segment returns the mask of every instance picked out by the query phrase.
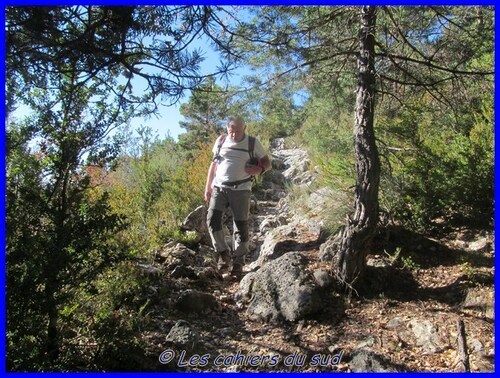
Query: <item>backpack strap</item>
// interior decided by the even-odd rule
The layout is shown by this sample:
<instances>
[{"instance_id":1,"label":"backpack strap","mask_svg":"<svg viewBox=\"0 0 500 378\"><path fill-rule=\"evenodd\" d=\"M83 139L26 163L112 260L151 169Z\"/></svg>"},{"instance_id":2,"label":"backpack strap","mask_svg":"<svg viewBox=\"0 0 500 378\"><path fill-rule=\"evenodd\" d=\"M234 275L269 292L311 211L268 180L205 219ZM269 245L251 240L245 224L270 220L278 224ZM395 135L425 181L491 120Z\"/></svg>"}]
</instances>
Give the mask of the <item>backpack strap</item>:
<instances>
[{"instance_id":1,"label":"backpack strap","mask_svg":"<svg viewBox=\"0 0 500 378\"><path fill-rule=\"evenodd\" d=\"M255 142L256 138L252 136L248 136L249 140L248 141L248 151L251 159L252 158L254 157L254 152Z\"/></svg>"},{"instance_id":2,"label":"backpack strap","mask_svg":"<svg viewBox=\"0 0 500 378\"><path fill-rule=\"evenodd\" d=\"M215 162L219 162L223 160L223 158L220 154L221 149L226 139L227 135L228 134L223 134L219 137L217 151L214 157L213 161Z\"/></svg>"}]
</instances>

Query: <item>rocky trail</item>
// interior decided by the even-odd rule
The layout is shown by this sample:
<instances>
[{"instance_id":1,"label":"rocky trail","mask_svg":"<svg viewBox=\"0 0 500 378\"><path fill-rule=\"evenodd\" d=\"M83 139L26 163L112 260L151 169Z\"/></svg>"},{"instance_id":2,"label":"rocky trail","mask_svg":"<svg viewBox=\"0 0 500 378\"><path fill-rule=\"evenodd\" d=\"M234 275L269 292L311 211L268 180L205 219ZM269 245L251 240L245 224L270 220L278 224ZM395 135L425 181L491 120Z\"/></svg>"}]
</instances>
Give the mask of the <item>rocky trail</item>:
<instances>
[{"instance_id":1,"label":"rocky trail","mask_svg":"<svg viewBox=\"0 0 500 378\"><path fill-rule=\"evenodd\" d=\"M324 188L312 189L315 176L306 153L299 149L285 147L283 139L272 144L273 168L258 185L251 211L251 251L240 283L217 274L213 252L207 239L204 207L197 208L184 222L184 230L198 236L197 242L189 246L171 242L157 251L154 262L139 266L145 275L155 277L149 291L155 299L148 313L150 326L140 336L146 350L138 363L143 371L178 371L355 372L446 372L461 371L462 367L458 345L458 321L464 321L471 371L494 371L494 262L493 235L469 229L450 229L442 239L429 239L389 225L378 239L377 248L369 258L368 278L372 291L359 296L346 297L335 293L328 262L320 259L323 238L322 217L327 209L327 199L336 194ZM309 193L298 213L291 207L289 189L291 184Z\"/></svg>"}]
</instances>

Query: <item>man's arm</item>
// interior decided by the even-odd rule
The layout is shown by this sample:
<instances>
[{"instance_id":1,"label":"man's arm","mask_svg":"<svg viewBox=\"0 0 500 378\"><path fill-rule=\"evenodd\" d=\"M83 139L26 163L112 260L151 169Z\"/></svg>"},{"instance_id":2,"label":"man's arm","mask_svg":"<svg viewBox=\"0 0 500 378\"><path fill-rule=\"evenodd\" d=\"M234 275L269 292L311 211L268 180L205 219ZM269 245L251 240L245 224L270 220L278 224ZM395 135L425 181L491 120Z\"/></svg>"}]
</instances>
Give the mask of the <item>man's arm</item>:
<instances>
[{"instance_id":1,"label":"man's arm","mask_svg":"<svg viewBox=\"0 0 500 378\"><path fill-rule=\"evenodd\" d=\"M271 165L271 161L268 155L264 155L260 160L262 168L263 166L263 171L267 171L271 169L272 163Z\"/></svg>"},{"instance_id":2,"label":"man's arm","mask_svg":"<svg viewBox=\"0 0 500 378\"><path fill-rule=\"evenodd\" d=\"M212 194L212 185L215 174L217 168L217 164L216 162L212 162L210 166L208 171L205 189L204 198L206 202L209 202Z\"/></svg>"}]
</instances>

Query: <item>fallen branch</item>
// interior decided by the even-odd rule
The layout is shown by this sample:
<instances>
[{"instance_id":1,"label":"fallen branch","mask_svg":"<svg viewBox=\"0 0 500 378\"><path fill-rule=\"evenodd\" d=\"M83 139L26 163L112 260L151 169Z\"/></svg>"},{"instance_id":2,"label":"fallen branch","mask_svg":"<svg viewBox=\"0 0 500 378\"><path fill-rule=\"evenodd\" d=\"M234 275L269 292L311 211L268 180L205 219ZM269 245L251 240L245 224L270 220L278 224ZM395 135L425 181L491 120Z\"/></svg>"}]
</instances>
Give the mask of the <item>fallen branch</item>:
<instances>
[{"instance_id":1,"label":"fallen branch","mask_svg":"<svg viewBox=\"0 0 500 378\"><path fill-rule=\"evenodd\" d=\"M459 319L457 322L457 327L458 333L457 337L458 345L458 359L459 359L458 363L461 365L462 371L466 372L470 372L470 367L469 356L467 350L465 327L463 320Z\"/></svg>"}]
</instances>

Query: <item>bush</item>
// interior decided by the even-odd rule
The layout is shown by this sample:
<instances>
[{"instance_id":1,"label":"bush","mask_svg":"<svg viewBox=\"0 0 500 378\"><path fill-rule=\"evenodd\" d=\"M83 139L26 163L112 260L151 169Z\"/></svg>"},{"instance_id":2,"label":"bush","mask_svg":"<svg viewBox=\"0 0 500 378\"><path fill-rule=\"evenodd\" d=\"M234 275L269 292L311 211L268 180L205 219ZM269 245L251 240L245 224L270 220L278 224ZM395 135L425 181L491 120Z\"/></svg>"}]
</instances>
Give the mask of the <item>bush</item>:
<instances>
[{"instance_id":1,"label":"bush","mask_svg":"<svg viewBox=\"0 0 500 378\"><path fill-rule=\"evenodd\" d=\"M189 151L189 159L184 153L173 141L168 139L164 141L155 141L147 146L143 146L138 156L123 156L116 172L110 172L105 184L111 195L110 201L116 213L127 217L129 228L117 236L124 248L132 250L137 254L147 257L152 250L162 245L170 239L181 239L185 237L178 232L181 223L187 214L202 203L207 172L212 158L212 142L199 145L197 150Z\"/></svg>"},{"instance_id":2,"label":"bush","mask_svg":"<svg viewBox=\"0 0 500 378\"><path fill-rule=\"evenodd\" d=\"M413 228L423 231L432 228L433 220L439 217L459 216L481 225L491 225L493 218L493 184L494 180L493 151L493 105L487 100L471 124L469 116L456 119L422 104L407 105L402 109L399 117L379 122L383 130L384 142L380 151L384 161L381 185L382 198L381 203L398 218ZM391 151L390 146L400 147Z\"/></svg>"},{"instance_id":3,"label":"bush","mask_svg":"<svg viewBox=\"0 0 500 378\"><path fill-rule=\"evenodd\" d=\"M154 293L148 289L153 283L150 277L141 273L132 261L122 261L104 272L95 280L76 289L73 303L67 306L61 311L64 340L61 361L61 370L82 371L135 371L140 370L144 359L140 338L142 332L150 327L150 307L159 300Z\"/></svg>"}]
</instances>

